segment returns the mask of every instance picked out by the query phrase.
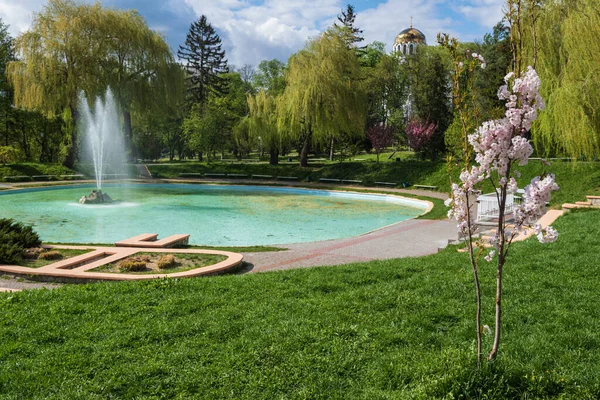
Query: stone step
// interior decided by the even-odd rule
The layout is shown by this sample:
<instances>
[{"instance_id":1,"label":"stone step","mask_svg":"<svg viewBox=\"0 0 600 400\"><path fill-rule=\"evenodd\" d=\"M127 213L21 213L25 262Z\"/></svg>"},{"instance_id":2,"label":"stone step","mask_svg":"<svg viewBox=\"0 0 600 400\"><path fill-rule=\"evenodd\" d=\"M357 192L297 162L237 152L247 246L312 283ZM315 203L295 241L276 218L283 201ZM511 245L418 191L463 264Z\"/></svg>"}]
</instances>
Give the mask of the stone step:
<instances>
[{"instance_id":1,"label":"stone step","mask_svg":"<svg viewBox=\"0 0 600 400\"><path fill-rule=\"evenodd\" d=\"M591 203L592 206L600 206L600 196L591 195L587 195L589 196L586 196L587 200Z\"/></svg>"},{"instance_id":2,"label":"stone step","mask_svg":"<svg viewBox=\"0 0 600 400\"><path fill-rule=\"evenodd\" d=\"M595 208L600 208L600 204L596 205L592 203L591 204L587 202L577 202L575 203L566 203L562 205L562 210L566 209L587 208L592 208L597 209Z\"/></svg>"},{"instance_id":3,"label":"stone step","mask_svg":"<svg viewBox=\"0 0 600 400\"><path fill-rule=\"evenodd\" d=\"M562 206L562 209L565 210L581 208L586 208L586 206L577 205L577 204L568 203L564 203Z\"/></svg>"}]
</instances>

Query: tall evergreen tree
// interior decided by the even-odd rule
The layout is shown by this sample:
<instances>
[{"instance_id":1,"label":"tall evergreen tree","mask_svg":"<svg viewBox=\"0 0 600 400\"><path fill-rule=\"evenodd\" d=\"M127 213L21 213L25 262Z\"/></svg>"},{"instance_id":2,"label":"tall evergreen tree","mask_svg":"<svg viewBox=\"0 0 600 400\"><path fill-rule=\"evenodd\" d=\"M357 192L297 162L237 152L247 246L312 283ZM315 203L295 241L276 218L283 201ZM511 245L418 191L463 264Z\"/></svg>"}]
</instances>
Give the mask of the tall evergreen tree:
<instances>
[{"instance_id":1,"label":"tall evergreen tree","mask_svg":"<svg viewBox=\"0 0 600 400\"><path fill-rule=\"evenodd\" d=\"M355 26L355 21L356 15L354 10L354 6L348 4L346 10L342 10L341 15L338 15L338 23L333 24L337 27L345 27L347 28L345 40L347 42L348 46L352 46L363 41L364 39L362 35L363 31Z\"/></svg>"},{"instance_id":2,"label":"tall evergreen tree","mask_svg":"<svg viewBox=\"0 0 600 400\"><path fill-rule=\"evenodd\" d=\"M222 50L221 39L207 19L203 14L198 20L192 23L183 46L179 46L178 55L180 59L185 60L188 77L188 99L191 103L200 104L204 104L207 100L211 92L224 93L226 86L226 81L219 75L228 72L228 68L224 50Z\"/></svg>"}]
</instances>

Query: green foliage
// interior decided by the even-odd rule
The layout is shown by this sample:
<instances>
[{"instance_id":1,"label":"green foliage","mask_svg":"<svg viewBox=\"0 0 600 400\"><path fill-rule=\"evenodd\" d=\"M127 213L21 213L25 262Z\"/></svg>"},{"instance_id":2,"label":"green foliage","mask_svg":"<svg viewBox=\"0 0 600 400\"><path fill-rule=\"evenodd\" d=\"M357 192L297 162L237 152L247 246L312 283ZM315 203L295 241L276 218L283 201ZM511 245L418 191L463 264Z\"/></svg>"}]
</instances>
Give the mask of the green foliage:
<instances>
[{"instance_id":1,"label":"green foliage","mask_svg":"<svg viewBox=\"0 0 600 400\"><path fill-rule=\"evenodd\" d=\"M16 149L10 146L0 146L0 161L4 166L8 163L12 163L17 161L18 157L18 153Z\"/></svg>"},{"instance_id":2,"label":"green foliage","mask_svg":"<svg viewBox=\"0 0 600 400\"><path fill-rule=\"evenodd\" d=\"M497 92L498 88L504 84L504 78L509 71L511 65L512 57L509 36L510 32L508 27L502 21L493 27L493 32L485 34L483 41L477 50L484 58L486 62L486 69L479 69L475 78L476 95L481 113L481 119L484 120L496 119L502 117L505 111L504 104L498 99Z\"/></svg>"},{"instance_id":3,"label":"green foliage","mask_svg":"<svg viewBox=\"0 0 600 400\"><path fill-rule=\"evenodd\" d=\"M307 161L308 145L313 144L324 144L347 135L351 137L362 137L366 120L366 107L364 91L360 83L360 65L353 49L347 47L345 40L346 31L342 28L331 28L307 44L305 48L290 58L286 77L287 85L278 105L278 124L279 130L288 132L302 143L301 164L305 166Z\"/></svg>"},{"instance_id":4,"label":"green foliage","mask_svg":"<svg viewBox=\"0 0 600 400\"><path fill-rule=\"evenodd\" d=\"M412 113L422 120L427 120L434 123L437 127L427 147L427 152L434 161L444 150L444 133L452 121L452 112L450 91L451 85L450 68L451 60L449 52L441 46L431 47L419 46L416 55L408 57L404 65L410 80L409 82L413 108Z\"/></svg>"},{"instance_id":5,"label":"green foliage","mask_svg":"<svg viewBox=\"0 0 600 400\"><path fill-rule=\"evenodd\" d=\"M533 135L539 150L550 154L565 153L576 159L583 155L589 159L600 155L600 82L600 43L596 39L600 34L600 14L597 1L593 0L544 1L539 14L535 32L525 31L528 48L532 48L535 43L539 49L537 53L537 60L534 60L535 53L530 49L527 63L537 62L537 70L542 82L541 93L546 103L546 110L541 113L533 129Z\"/></svg>"},{"instance_id":6,"label":"green foliage","mask_svg":"<svg viewBox=\"0 0 600 400\"><path fill-rule=\"evenodd\" d=\"M278 156L281 149L281 142L284 137L277 128L277 100L265 91L261 89L257 94L248 96L248 104L249 108L248 125L249 133L255 143L259 143L264 149L272 155L271 160L271 164L277 164L278 160Z\"/></svg>"},{"instance_id":7,"label":"green foliage","mask_svg":"<svg viewBox=\"0 0 600 400\"><path fill-rule=\"evenodd\" d=\"M12 219L2 218L0 221L0 264L16 264L20 263L26 249L40 246L41 242L38 235L31 226L27 226Z\"/></svg>"},{"instance_id":8,"label":"green foliage","mask_svg":"<svg viewBox=\"0 0 600 400\"><path fill-rule=\"evenodd\" d=\"M126 137L129 146L131 128L128 117L133 108L141 112L156 113L167 100L176 102L178 89L182 89L178 67L174 63L168 46L161 35L149 29L140 15L135 12L104 8L98 3L92 5L69 0L50 0L39 14L35 14L31 28L16 39L15 47L20 59L8 65L8 78L14 89L14 103L17 107L40 111L49 116L59 116L68 108L74 121L78 115L78 94L83 90L91 98L105 91L107 86L111 85L124 114ZM70 129L64 133L70 136L63 141L65 152L65 165L72 167L76 160L78 139L74 124L64 121Z\"/></svg>"},{"instance_id":9,"label":"green foliage","mask_svg":"<svg viewBox=\"0 0 600 400\"><path fill-rule=\"evenodd\" d=\"M196 21L192 23L186 36L185 45L179 46L178 57L185 61L188 100L192 104L204 104L212 95L216 94L220 95L225 93L225 83L221 74L226 73L228 69L224 51L222 50L221 39L207 19L205 15L201 15Z\"/></svg>"},{"instance_id":10,"label":"green foliage","mask_svg":"<svg viewBox=\"0 0 600 400\"><path fill-rule=\"evenodd\" d=\"M286 64L276 59L271 60L264 60L260 62L254 75L252 80L253 84L256 89L262 89L275 96L282 94L286 86L285 78Z\"/></svg>"},{"instance_id":11,"label":"green foliage","mask_svg":"<svg viewBox=\"0 0 600 400\"><path fill-rule=\"evenodd\" d=\"M534 239L514 245L512 262L505 267L511 295L507 300L506 325L511 328L500 359L478 372L473 364L471 271L466 268L467 256L452 247L436 255L338 266L198 279L73 285L59 289L0 294L0 356L0 389L7 398L57 397L110 398L153 397L266 399L281 398L383 398L576 399L594 399L600 396L599 346L597 332L600 274L597 267L597 238L600 233L600 211L572 213L556 221L561 235L556 243L543 245ZM484 282L493 283L496 277L488 267L481 267ZM484 293L485 307L494 307L493 293Z\"/></svg>"}]
</instances>

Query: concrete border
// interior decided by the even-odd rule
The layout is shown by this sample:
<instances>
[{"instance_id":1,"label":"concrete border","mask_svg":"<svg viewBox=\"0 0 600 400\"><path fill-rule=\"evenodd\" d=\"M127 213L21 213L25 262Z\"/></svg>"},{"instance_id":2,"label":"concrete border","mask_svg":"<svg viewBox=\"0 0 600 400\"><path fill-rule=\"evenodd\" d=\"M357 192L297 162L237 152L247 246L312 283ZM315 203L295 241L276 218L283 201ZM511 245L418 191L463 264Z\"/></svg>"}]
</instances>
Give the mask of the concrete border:
<instances>
[{"instance_id":1,"label":"concrete border","mask_svg":"<svg viewBox=\"0 0 600 400\"><path fill-rule=\"evenodd\" d=\"M242 254L217 250L187 249L168 249L164 248L156 249L124 247L76 246L67 246L53 245L46 248L71 249L90 249L90 252L77 256L68 258L39 268L32 268L20 266L0 265L0 272L35 277L50 277L77 280L106 280L119 281L144 280L169 277L174 278L186 278L221 273L231 270L241 265L243 258ZM136 274L114 273L88 272L90 270L98 267L133 255L140 252L167 253L205 254L222 255L228 257L224 261L208 266L193 269L186 271L168 274Z\"/></svg>"}]
</instances>

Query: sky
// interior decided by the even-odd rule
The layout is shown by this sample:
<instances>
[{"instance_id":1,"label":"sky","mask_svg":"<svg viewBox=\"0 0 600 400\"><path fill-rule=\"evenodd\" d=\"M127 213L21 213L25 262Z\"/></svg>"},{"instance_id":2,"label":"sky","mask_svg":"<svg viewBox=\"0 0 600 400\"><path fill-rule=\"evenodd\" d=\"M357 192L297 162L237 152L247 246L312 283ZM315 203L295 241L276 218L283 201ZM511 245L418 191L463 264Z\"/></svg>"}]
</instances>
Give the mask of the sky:
<instances>
[{"instance_id":1,"label":"sky","mask_svg":"<svg viewBox=\"0 0 600 400\"><path fill-rule=\"evenodd\" d=\"M381 40L390 51L396 34L409 27L412 19L414 27L420 29L426 36L428 44L434 44L438 32L448 33L462 41L481 40L502 17L504 0L185 0L102 0L104 6L125 9L136 9L144 17L151 28L162 33L175 53L179 45L183 44L191 23L204 14L220 36L230 65L240 67L245 64L256 66L260 61L276 58L286 62L289 56L303 47L310 38L317 35L331 25L349 2L354 5L357 15L355 25L364 31L365 44ZM15 36L29 28L33 14L42 10L46 0L0 0L0 19L9 26L10 35Z\"/></svg>"}]
</instances>

